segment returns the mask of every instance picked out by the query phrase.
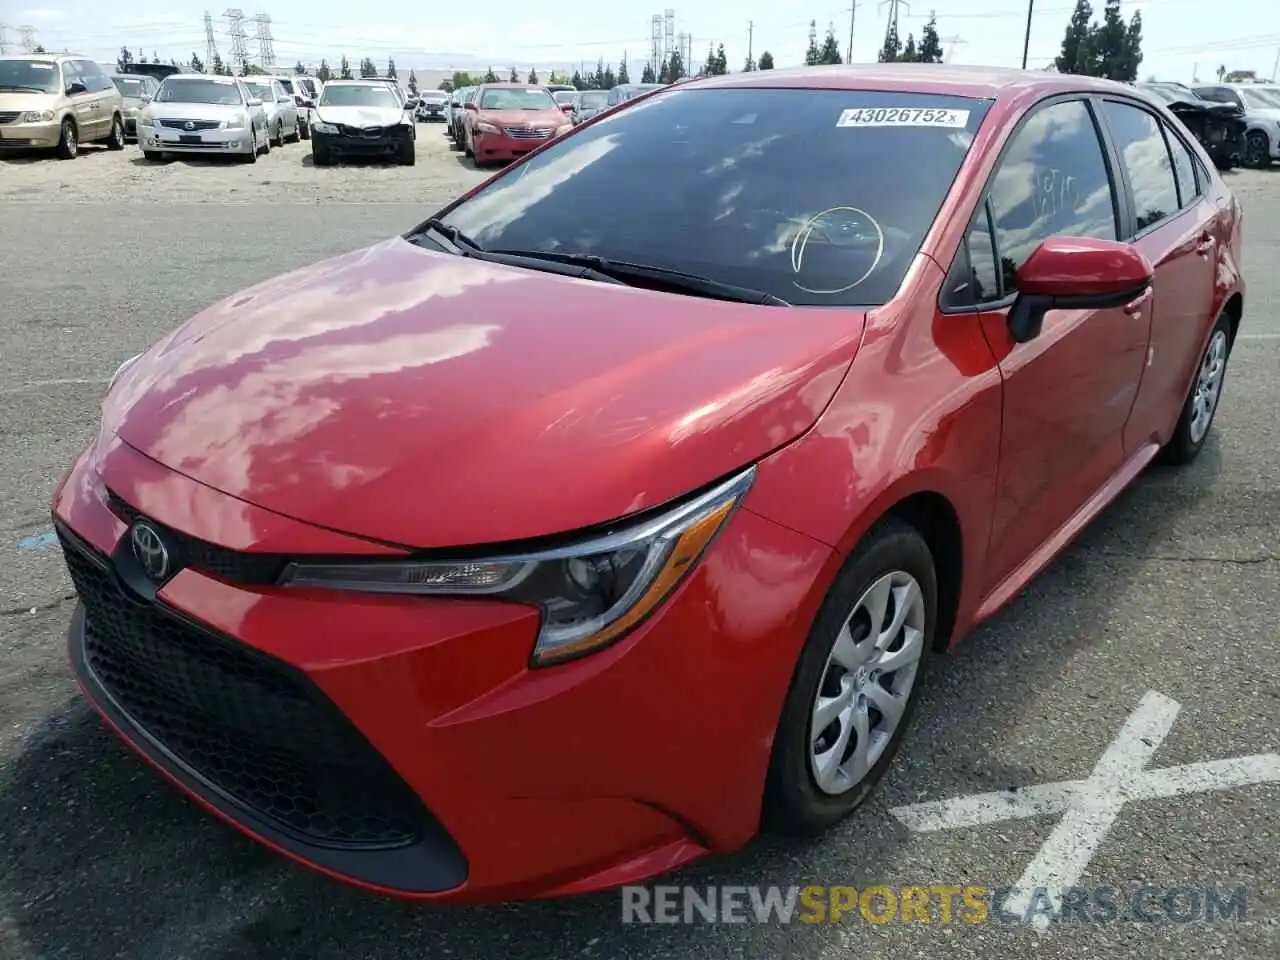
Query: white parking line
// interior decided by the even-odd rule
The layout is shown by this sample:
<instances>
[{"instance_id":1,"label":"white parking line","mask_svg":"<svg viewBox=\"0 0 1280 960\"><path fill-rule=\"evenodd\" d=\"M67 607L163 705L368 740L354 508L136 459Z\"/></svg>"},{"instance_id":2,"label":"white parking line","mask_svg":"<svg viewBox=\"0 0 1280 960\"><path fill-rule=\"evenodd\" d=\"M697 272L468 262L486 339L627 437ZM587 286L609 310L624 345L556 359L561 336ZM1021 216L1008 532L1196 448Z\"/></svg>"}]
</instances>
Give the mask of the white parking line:
<instances>
[{"instance_id":1,"label":"white parking line","mask_svg":"<svg viewBox=\"0 0 1280 960\"><path fill-rule=\"evenodd\" d=\"M1061 813L1062 818L1004 902L1005 911L1024 916L1037 889L1045 890L1055 914L1060 908L1063 889L1075 886L1126 803L1138 800L1165 798L1262 783L1280 782L1280 754L1271 753L1150 770L1144 769L1172 728L1181 705L1156 691L1148 691L1086 780L1055 782L1020 790L991 793L899 807L890 812L914 832L930 832ZM1050 917L1037 911L1032 921L1043 930Z\"/></svg>"},{"instance_id":2,"label":"white parking line","mask_svg":"<svg viewBox=\"0 0 1280 960\"><path fill-rule=\"evenodd\" d=\"M1247 340L1270 341L1280 340L1280 333L1246 333L1237 335L1237 340Z\"/></svg>"}]
</instances>

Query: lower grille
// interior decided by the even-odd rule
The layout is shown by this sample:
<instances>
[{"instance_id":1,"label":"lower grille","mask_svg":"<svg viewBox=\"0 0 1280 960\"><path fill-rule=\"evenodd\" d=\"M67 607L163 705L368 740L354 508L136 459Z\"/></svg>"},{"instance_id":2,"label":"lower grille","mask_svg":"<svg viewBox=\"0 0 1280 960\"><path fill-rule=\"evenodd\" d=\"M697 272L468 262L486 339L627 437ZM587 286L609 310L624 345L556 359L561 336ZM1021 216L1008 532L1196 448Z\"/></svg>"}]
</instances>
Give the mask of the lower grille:
<instances>
[{"instance_id":1,"label":"lower grille","mask_svg":"<svg viewBox=\"0 0 1280 960\"><path fill-rule=\"evenodd\" d=\"M8 112L0 112L0 124L13 122L17 120L19 113L10 111Z\"/></svg>"},{"instance_id":2,"label":"lower grille","mask_svg":"<svg viewBox=\"0 0 1280 960\"><path fill-rule=\"evenodd\" d=\"M204 629L159 604L141 601L123 588L106 561L60 529L59 534L71 577L85 609L83 658L92 676L133 724L218 794L277 826L281 832L310 845L353 850L404 847L420 841L430 815L415 794L327 698L302 674L280 661Z\"/></svg>"},{"instance_id":3,"label":"lower grille","mask_svg":"<svg viewBox=\"0 0 1280 960\"><path fill-rule=\"evenodd\" d=\"M200 131L218 129L221 125L221 121L211 120L160 119L156 121L160 126L171 129L196 130Z\"/></svg>"}]
</instances>

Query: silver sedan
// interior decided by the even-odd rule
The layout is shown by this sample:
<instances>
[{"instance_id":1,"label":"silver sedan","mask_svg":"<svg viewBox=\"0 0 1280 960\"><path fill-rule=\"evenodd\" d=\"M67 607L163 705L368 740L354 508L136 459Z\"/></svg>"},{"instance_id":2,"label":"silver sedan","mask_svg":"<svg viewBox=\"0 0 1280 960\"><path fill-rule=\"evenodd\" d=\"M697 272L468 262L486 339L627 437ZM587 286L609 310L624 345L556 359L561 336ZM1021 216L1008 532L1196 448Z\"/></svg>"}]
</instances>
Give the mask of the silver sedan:
<instances>
[{"instance_id":1,"label":"silver sedan","mask_svg":"<svg viewBox=\"0 0 1280 960\"><path fill-rule=\"evenodd\" d=\"M246 86L254 97L262 101L267 120L271 146L282 146L286 142L297 142L301 139L300 124L297 107L292 95L288 93L276 78L268 76L249 76L242 79Z\"/></svg>"},{"instance_id":2,"label":"silver sedan","mask_svg":"<svg viewBox=\"0 0 1280 960\"><path fill-rule=\"evenodd\" d=\"M147 160L161 160L165 154L193 153L238 155L248 162L255 162L259 154L270 151L268 119L262 100L254 95L239 78L198 74L173 74L164 80L155 96L137 116L138 142Z\"/></svg>"}]
</instances>

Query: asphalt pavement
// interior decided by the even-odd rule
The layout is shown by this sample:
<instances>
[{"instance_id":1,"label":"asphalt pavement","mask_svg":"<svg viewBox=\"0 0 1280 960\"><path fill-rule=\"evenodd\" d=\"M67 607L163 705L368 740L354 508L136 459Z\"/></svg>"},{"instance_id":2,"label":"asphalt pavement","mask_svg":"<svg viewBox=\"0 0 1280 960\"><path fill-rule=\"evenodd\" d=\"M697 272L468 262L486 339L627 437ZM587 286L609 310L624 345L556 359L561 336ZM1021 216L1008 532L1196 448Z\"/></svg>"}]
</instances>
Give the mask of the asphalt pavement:
<instances>
[{"instance_id":1,"label":"asphalt pavement","mask_svg":"<svg viewBox=\"0 0 1280 960\"><path fill-rule=\"evenodd\" d=\"M0 255L9 283L0 321L0 958L342 958L747 958L1109 956L1158 960L1280 957L1280 783L1268 781L1266 755L1280 751L1280 352L1280 175L1279 171L1233 175L1246 204L1247 309L1210 446L1191 469L1149 471L1011 606L938 665L897 764L875 798L847 823L816 843L761 841L734 855L705 861L660 882L703 886L1008 886L1076 864L1080 887L1141 888L1247 891L1246 915L1224 922L1177 922L1155 905L1152 920L1052 924L869 922L855 910L841 924L727 923L625 924L616 892L556 902L459 909L407 904L355 891L283 861L198 811L105 732L79 699L64 663L64 634L72 608L70 583L46 537L51 489L96 425L102 388L115 367L203 306L256 280L399 232L430 213L419 204L0 202ZM1088 784L1037 792L1037 785L1089 779L1099 761L1125 752L1127 768L1088 794ZM994 792L1001 796L969 803L991 822L964 825L955 810L913 806ZM1049 797L1042 817L1004 819L1019 797ZM936 832L913 829L931 818Z\"/></svg>"}]
</instances>

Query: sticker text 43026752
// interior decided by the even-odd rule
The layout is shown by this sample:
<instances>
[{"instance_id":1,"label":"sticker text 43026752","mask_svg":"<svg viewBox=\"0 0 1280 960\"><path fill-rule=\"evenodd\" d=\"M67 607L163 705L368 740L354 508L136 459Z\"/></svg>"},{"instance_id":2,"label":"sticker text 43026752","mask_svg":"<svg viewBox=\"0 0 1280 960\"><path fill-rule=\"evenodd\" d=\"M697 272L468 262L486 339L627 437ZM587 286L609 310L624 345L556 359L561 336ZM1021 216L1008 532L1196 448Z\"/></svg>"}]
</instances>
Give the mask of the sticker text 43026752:
<instances>
[{"instance_id":1,"label":"sticker text 43026752","mask_svg":"<svg viewBox=\"0 0 1280 960\"><path fill-rule=\"evenodd\" d=\"M879 108L864 107L846 109L839 115L837 127L870 126L921 126L963 129L967 127L970 111L939 108Z\"/></svg>"}]
</instances>

